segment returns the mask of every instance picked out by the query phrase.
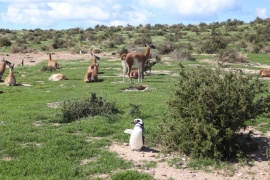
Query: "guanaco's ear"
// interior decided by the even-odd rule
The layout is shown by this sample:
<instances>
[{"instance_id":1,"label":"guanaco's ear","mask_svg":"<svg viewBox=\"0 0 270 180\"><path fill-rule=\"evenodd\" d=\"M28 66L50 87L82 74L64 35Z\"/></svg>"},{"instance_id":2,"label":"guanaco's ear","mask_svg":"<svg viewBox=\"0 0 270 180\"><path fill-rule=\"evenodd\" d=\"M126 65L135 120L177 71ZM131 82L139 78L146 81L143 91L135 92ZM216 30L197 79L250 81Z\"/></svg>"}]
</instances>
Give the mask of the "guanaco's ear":
<instances>
[{"instance_id":1,"label":"guanaco's ear","mask_svg":"<svg viewBox=\"0 0 270 180\"><path fill-rule=\"evenodd\" d=\"M152 44L149 46L154 49L156 49L156 47Z\"/></svg>"},{"instance_id":2,"label":"guanaco's ear","mask_svg":"<svg viewBox=\"0 0 270 180\"><path fill-rule=\"evenodd\" d=\"M95 58L99 60L101 58L99 57L95 55L94 54Z\"/></svg>"}]
</instances>

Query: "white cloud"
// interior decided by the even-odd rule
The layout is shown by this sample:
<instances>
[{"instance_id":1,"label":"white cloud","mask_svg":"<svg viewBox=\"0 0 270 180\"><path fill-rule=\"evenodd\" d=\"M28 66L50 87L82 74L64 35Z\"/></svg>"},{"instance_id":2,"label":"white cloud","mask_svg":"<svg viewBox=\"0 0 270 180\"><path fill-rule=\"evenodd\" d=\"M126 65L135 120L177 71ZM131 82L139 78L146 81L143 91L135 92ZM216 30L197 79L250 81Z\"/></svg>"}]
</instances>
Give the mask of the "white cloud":
<instances>
[{"instance_id":1,"label":"white cloud","mask_svg":"<svg viewBox=\"0 0 270 180\"><path fill-rule=\"evenodd\" d=\"M267 9L265 8L256 8L256 13L257 17L259 17L264 19L268 17Z\"/></svg>"},{"instance_id":2,"label":"white cloud","mask_svg":"<svg viewBox=\"0 0 270 180\"><path fill-rule=\"evenodd\" d=\"M69 19L84 19L89 18L98 20L102 20L107 19L110 17L109 13L104 11L98 7L97 7L90 5L73 4L67 3L48 3L48 6L52 8L50 9L52 10L48 11L48 15L52 18Z\"/></svg>"},{"instance_id":3,"label":"white cloud","mask_svg":"<svg viewBox=\"0 0 270 180\"><path fill-rule=\"evenodd\" d=\"M65 21L72 21L80 19L83 20L83 19L102 20L107 20L110 18L110 14L106 11L102 10L100 7L94 6L90 4L84 4L76 3L72 2L75 4L62 2L58 3L56 2L42 3L44 2L38 3L31 3L33 4L25 3L14 3L9 5L6 13L2 13L2 17L5 22L19 23L20 24L27 23L35 25L42 25L46 24L46 25L50 24L54 22ZM25 0L20 0L21 2Z\"/></svg>"},{"instance_id":4,"label":"white cloud","mask_svg":"<svg viewBox=\"0 0 270 180\"><path fill-rule=\"evenodd\" d=\"M167 0L140 0L140 4L146 6L144 7L150 6L168 13L176 13L182 16L204 16L209 14L216 13L221 10L233 7L234 3L234 0L188 0L190 1L184 0L172 0L168 2Z\"/></svg>"}]
</instances>

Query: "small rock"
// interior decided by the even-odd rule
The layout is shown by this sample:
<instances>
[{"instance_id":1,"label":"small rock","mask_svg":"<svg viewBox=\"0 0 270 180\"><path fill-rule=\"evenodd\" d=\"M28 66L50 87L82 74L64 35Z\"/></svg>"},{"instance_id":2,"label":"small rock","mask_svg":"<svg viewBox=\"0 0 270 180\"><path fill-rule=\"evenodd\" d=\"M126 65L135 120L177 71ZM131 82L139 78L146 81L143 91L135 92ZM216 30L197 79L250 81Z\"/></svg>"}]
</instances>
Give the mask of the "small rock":
<instances>
[{"instance_id":1,"label":"small rock","mask_svg":"<svg viewBox=\"0 0 270 180\"><path fill-rule=\"evenodd\" d=\"M135 167L139 167L143 166L139 163L134 164Z\"/></svg>"},{"instance_id":2,"label":"small rock","mask_svg":"<svg viewBox=\"0 0 270 180\"><path fill-rule=\"evenodd\" d=\"M240 177L244 175L243 173L238 173L237 176Z\"/></svg>"},{"instance_id":3,"label":"small rock","mask_svg":"<svg viewBox=\"0 0 270 180\"><path fill-rule=\"evenodd\" d=\"M182 166L183 169L185 169L189 167L185 164L183 165Z\"/></svg>"},{"instance_id":4,"label":"small rock","mask_svg":"<svg viewBox=\"0 0 270 180\"><path fill-rule=\"evenodd\" d=\"M180 166L178 165L183 165L183 163L181 162L176 162L175 165Z\"/></svg>"}]
</instances>

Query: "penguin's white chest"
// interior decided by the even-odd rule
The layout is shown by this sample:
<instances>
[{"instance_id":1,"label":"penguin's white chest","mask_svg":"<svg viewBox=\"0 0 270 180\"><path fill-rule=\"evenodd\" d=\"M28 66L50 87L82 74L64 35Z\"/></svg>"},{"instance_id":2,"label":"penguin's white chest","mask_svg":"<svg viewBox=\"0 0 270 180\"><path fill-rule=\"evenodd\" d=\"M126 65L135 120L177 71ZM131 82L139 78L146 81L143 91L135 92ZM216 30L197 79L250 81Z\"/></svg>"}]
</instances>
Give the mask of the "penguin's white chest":
<instances>
[{"instance_id":1,"label":"penguin's white chest","mask_svg":"<svg viewBox=\"0 0 270 180\"><path fill-rule=\"evenodd\" d=\"M131 150L140 150L142 148L143 144L143 129L139 126L135 126L133 130L132 131L129 142L130 144Z\"/></svg>"}]
</instances>

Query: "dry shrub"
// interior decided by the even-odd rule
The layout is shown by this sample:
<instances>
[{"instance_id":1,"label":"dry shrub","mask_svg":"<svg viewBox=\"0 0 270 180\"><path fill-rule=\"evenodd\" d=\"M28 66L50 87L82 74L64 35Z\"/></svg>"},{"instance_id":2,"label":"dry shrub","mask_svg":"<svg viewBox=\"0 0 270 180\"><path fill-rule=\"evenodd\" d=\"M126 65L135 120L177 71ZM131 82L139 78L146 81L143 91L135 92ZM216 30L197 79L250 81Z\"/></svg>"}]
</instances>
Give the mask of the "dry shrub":
<instances>
[{"instance_id":1,"label":"dry shrub","mask_svg":"<svg viewBox=\"0 0 270 180\"><path fill-rule=\"evenodd\" d=\"M261 48L259 52L259 53L264 54L270 52L270 47L266 46L265 46Z\"/></svg>"},{"instance_id":2,"label":"dry shrub","mask_svg":"<svg viewBox=\"0 0 270 180\"><path fill-rule=\"evenodd\" d=\"M92 51L93 54L97 54L101 53L101 49L99 48L96 48L92 49Z\"/></svg>"},{"instance_id":3,"label":"dry shrub","mask_svg":"<svg viewBox=\"0 0 270 180\"><path fill-rule=\"evenodd\" d=\"M190 51L187 49L179 48L181 49L177 49L173 50L173 52L171 54L172 58L176 60L190 60L192 59L191 55L191 51Z\"/></svg>"},{"instance_id":4,"label":"dry shrub","mask_svg":"<svg viewBox=\"0 0 270 180\"><path fill-rule=\"evenodd\" d=\"M21 44L15 44L11 46L11 52L14 53L27 53L27 45Z\"/></svg>"},{"instance_id":5,"label":"dry shrub","mask_svg":"<svg viewBox=\"0 0 270 180\"><path fill-rule=\"evenodd\" d=\"M249 62L246 57L246 55L241 52L236 51L238 50L230 49L226 49L221 51L216 55L217 60L222 63L249 63Z\"/></svg>"}]
</instances>

